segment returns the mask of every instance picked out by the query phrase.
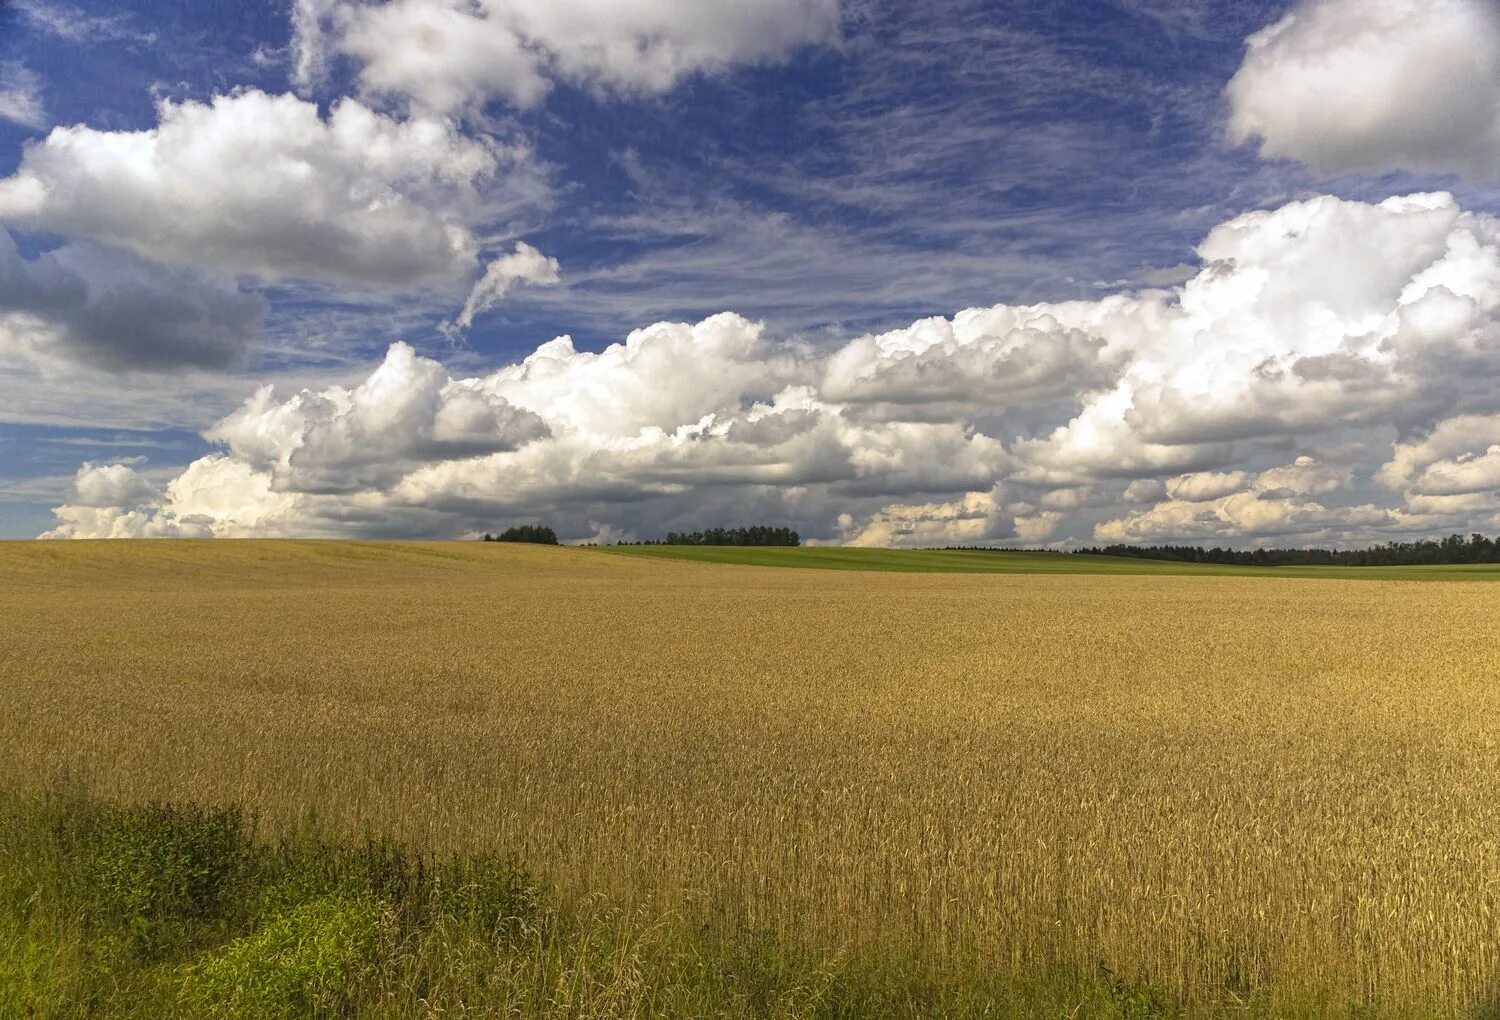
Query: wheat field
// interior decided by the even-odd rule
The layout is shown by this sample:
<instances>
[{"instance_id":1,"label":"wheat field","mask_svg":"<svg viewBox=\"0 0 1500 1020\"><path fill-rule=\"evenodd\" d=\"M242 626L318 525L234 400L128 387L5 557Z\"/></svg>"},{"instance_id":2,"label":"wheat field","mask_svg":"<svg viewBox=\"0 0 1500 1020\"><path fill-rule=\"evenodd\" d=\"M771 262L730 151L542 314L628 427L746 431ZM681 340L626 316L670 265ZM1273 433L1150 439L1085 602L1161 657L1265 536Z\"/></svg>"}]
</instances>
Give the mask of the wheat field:
<instances>
[{"instance_id":1,"label":"wheat field","mask_svg":"<svg viewBox=\"0 0 1500 1020\"><path fill-rule=\"evenodd\" d=\"M1265 1015L1490 1016L1500 993L1500 585L1212 577L886 574L708 565L576 550L474 544L179 543L0 546L0 786L27 792L67 779L106 797L244 804L274 829L313 810L334 829L375 828L434 851L515 853L570 901L604 903L688 932L750 933L802 951L939 976L1099 971L1162 990L1191 1011L1256 1009Z\"/></svg>"}]
</instances>

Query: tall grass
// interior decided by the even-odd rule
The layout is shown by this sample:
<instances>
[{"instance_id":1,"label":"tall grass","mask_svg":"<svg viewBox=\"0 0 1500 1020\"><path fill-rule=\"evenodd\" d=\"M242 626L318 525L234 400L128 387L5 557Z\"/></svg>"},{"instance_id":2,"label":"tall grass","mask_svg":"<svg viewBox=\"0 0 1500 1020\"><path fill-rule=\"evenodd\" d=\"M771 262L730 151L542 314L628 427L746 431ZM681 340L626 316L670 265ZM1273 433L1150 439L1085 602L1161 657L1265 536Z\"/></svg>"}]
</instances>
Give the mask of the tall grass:
<instances>
[{"instance_id":1,"label":"tall grass","mask_svg":"<svg viewBox=\"0 0 1500 1020\"><path fill-rule=\"evenodd\" d=\"M590 903L564 909L513 861L467 857L435 858L386 838L331 839L312 820L271 840L256 840L253 820L235 808L160 804L116 805L67 789L39 797L0 797L0 1016L225 1017L264 1020L349 1016L709 1016L868 1017L898 1015L1075 1015L1135 1017L1174 1015L1176 1010L1150 989L1126 987L1107 974L1060 975L1027 984L867 970L844 958L797 955L763 935L697 932Z\"/></svg>"},{"instance_id":2,"label":"tall grass","mask_svg":"<svg viewBox=\"0 0 1500 1020\"><path fill-rule=\"evenodd\" d=\"M1500 964L1500 655L1492 640L1500 587L1200 578L897 575L709 567L559 549L237 543L1 552L0 785L31 797L64 771L108 802L237 805L257 815L256 845L274 845L314 810L329 840L357 839L366 827L436 861L496 855L522 862L561 918L539 956L445 947L443 926L406 925L407 958L463 973L451 1002L514 1003L510 988L555 989L519 1008L563 1015L1030 1015L1248 1012L1269 1016L1478 1016L1495 1005ZM357 897L295 915L262 944L367 901ZM577 982L591 997L558 1007L554 981ZM424 1015L418 996L403 993L392 1015Z\"/></svg>"}]
</instances>

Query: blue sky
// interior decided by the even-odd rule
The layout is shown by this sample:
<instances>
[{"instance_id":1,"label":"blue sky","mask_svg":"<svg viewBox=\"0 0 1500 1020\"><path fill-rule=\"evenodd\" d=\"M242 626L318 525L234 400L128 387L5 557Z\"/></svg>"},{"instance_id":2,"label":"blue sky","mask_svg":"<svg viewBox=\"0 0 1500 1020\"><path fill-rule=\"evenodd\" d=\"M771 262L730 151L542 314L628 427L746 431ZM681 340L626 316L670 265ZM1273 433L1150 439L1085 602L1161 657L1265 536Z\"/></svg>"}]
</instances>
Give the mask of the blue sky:
<instances>
[{"instance_id":1,"label":"blue sky","mask_svg":"<svg viewBox=\"0 0 1500 1020\"><path fill-rule=\"evenodd\" d=\"M757 453L764 475L712 487L680 473L627 493L618 466L592 478L583 455L540 496L509 498L505 465L523 453L509 437L409 459L375 487L345 459L351 482L298 490L288 449L257 462L224 437L201 437L268 381L284 401L301 389L353 391L399 339L458 379L480 379L566 334L577 352L600 352L639 327L733 312L762 327L757 365L794 355L808 364L869 336L966 309L1101 300L1179 286L1204 268L1195 249L1219 223L1327 196L1358 203L1442 190L1467 217L1497 212L1493 176L1471 166L1472 146L1454 142L1452 163L1405 158L1394 141L1361 166L1327 166L1324 153L1277 154L1277 123L1235 145L1228 85L1247 62L1247 39L1288 17L1345 19L1354 38L1370 4L1143 0L1007 3L789 0L726 37L701 20L715 3L658 0L640 25L600 18L598 47L623 41L645 57L620 58L572 41L524 1L402 0L420 16L477 18L528 53L498 77L488 50L456 102L438 96L417 34L379 22L381 5L329 0L221 4L11 2L0 16L0 91L11 90L11 120L0 120L0 177L43 180L50 198L35 210L18 188L0 214L30 288L0 295L18 340L0 350L0 537L31 537L54 525L51 508L71 502L79 464L124 464L147 483L118 512L166 522L171 501L144 499L205 455L229 454L294 498L362 492L381 514L339 507L222 517L214 533L254 533L269 519L286 533L459 534L488 520L562 515L574 537L637 533L659 519L686 522L748 506L829 541L887 534L875 525L982 495L997 506L954 510L890 539L969 535L980 541L1089 541L1129 506L1098 488L1110 471L1018 465L1018 452L1088 412L1099 378L1020 398L1002 384L962 409L933 405L898 419L956 428L951 456L979 461L940 479L898 470L877 485L860 474L863 438L843 437L847 478ZM322 201L288 193L286 238L242 222L278 214L206 194L120 191L122 202L157 203L134 221L110 208L112 182L141 169L127 157L92 168L89 152L54 147L51 133L81 124L96 142L159 129L165 105L199 109L250 92L315 106L321 129L341 104L357 104L390 125L447 124L450 165L489 146L499 170L410 187L401 170L381 171L413 209L401 230L459 223L466 248L430 272L369 236L299 235ZM1487 523L1489 504L1417 521L1407 493L1403 520L1367 526L1337 512L1372 504L1372 480L1398 443L1415 441L1442 423L1385 407L1290 431L1272 421L1227 452L1201 436L1150 456L1128 481L1168 484L1183 473L1245 474L1241 491L1268 502L1252 479L1302 455L1323 461L1378 426L1390 433L1349 461L1354 477L1339 493L1298 493L1302 524L1266 531L1204 518L1207 538L1344 541ZM523 243L556 264L557 283L516 278L464 331L448 328L485 265ZM64 315L35 295L60 273L91 295L141 288L118 308ZM723 427L802 375L762 371L711 409ZM1277 64L1252 84L1268 103L1299 65L1267 46ZM819 413L838 416L845 431L875 412L819 393ZM353 149L329 194L365 195ZM472 473L413 497L414 478L452 475L459 463ZM1395 106L1373 119L1396 137L1411 121ZM1127 327L1100 327L1101 349L1123 350ZM632 424L679 431L695 422L646 416ZM192 172L205 177L220 169L196 147ZM151 287L171 295L203 292L185 311ZM207 116L190 127L213 145L215 127ZM1354 61L1396 59L1376 44ZM77 180L105 181L92 204ZM299 73L299 61L315 50L317 74ZM672 43L671 55L654 53L653 32ZM1454 0L1452 18L1483 17ZM1201 537L1191 512L1181 538ZM976 454L975 432L998 446Z\"/></svg>"}]
</instances>

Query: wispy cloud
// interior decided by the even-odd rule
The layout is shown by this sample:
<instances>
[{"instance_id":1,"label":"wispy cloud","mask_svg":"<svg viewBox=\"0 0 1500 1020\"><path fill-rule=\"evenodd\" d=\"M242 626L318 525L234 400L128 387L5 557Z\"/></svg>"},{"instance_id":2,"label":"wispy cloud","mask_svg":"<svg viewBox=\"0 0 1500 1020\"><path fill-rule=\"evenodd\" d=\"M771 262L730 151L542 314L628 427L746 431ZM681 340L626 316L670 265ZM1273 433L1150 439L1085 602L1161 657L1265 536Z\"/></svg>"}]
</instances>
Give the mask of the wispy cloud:
<instances>
[{"instance_id":1,"label":"wispy cloud","mask_svg":"<svg viewBox=\"0 0 1500 1020\"><path fill-rule=\"evenodd\" d=\"M923 7L857 1L846 5L844 42L838 56L821 55L805 73L837 80L802 102L768 106L762 82L752 76L713 83L716 126L687 150L631 142L611 153L626 195L576 191L559 203L572 217L550 225L563 236L589 236L594 250L583 257L560 250L570 274L555 292L517 295L512 312L536 311L563 317L576 329L606 334L637 322L736 310L788 331L842 333L969 305L1086 297L1126 280L1152 286L1159 269L1192 261L1192 247L1208 228L1248 206L1271 206L1299 193L1294 168L1266 166L1222 142L1223 83L1239 58L1244 35L1262 24L1257 4L1204 3L1192 16L1161 2L1019 4L1005 10L972 0ZM656 130L679 130L669 106L654 113ZM1099 27L1085 37L1075 31L1078 16ZM1168 65L1158 58L1164 47L1186 55Z\"/></svg>"},{"instance_id":2,"label":"wispy cloud","mask_svg":"<svg viewBox=\"0 0 1500 1020\"><path fill-rule=\"evenodd\" d=\"M14 6L33 26L67 42L82 44L96 44L124 41L150 43L156 40L156 34L140 29L128 14L104 16L92 14L72 5L41 0L15 0Z\"/></svg>"},{"instance_id":3,"label":"wispy cloud","mask_svg":"<svg viewBox=\"0 0 1500 1020\"><path fill-rule=\"evenodd\" d=\"M0 62L0 118L28 127L39 128L46 126L47 119L42 99L42 86L39 77L19 61Z\"/></svg>"}]
</instances>

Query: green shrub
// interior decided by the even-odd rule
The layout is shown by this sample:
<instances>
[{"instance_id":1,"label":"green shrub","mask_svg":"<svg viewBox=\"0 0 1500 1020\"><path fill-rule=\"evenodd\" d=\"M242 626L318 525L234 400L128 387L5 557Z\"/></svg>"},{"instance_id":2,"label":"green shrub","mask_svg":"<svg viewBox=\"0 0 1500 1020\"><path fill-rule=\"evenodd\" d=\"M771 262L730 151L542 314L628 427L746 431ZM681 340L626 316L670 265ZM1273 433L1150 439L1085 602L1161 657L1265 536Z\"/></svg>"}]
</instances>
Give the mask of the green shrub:
<instances>
[{"instance_id":1,"label":"green shrub","mask_svg":"<svg viewBox=\"0 0 1500 1020\"><path fill-rule=\"evenodd\" d=\"M488 934L513 938L532 928L540 917L541 907L537 887L531 876L519 867L491 858L450 862L432 871L430 910L439 916L448 917L478 928Z\"/></svg>"},{"instance_id":2,"label":"green shrub","mask_svg":"<svg viewBox=\"0 0 1500 1020\"><path fill-rule=\"evenodd\" d=\"M233 905L251 862L251 830L242 813L232 808L206 809L191 805L152 805L114 808L74 806L59 813L54 827L71 893L82 902L86 918L95 926L116 927L149 954L156 952L166 929L174 922L210 922L219 919L227 906Z\"/></svg>"},{"instance_id":3,"label":"green shrub","mask_svg":"<svg viewBox=\"0 0 1500 1020\"><path fill-rule=\"evenodd\" d=\"M272 856L279 878L261 894L261 911L273 911L319 896L333 894L368 895L385 902L403 927L420 927L444 918L475 926L490 935L516 935L535 919L540 909L535 881L525 870L496 858L484 856L436 861L389 837L368 835L353 845L333 845L315 835L298 835L283 841Z\"/></svg>"},{"instance_id":4,"label":"green shrub","mask_svg":"<svg viewBox=\"0 0 1500 1020\"><path fill-rule=\"evenodd\" d=\"M188 983L190 1004L197 1010L216 1017L300 1017L336 1014L349 1005L361 976L373 969L378 954L385 904L370 896L335 895L307 902L274 917L254 932L237 940L192 969Z\"/></svg>"},{"instance_id":5,"label":"green shrub","mask_svg":"<svg viewBox=\"0 0 1500 1020\"><path fill-rule=\"evenodd\" d=\"M1179 1012L1166 995L1148 984L1131 983L1121 979L1107 965L1101 964L1100 975L1110 1001L1120 1020L1166 1020L1179 1016Z\"/></svg>"}]
</instances>

